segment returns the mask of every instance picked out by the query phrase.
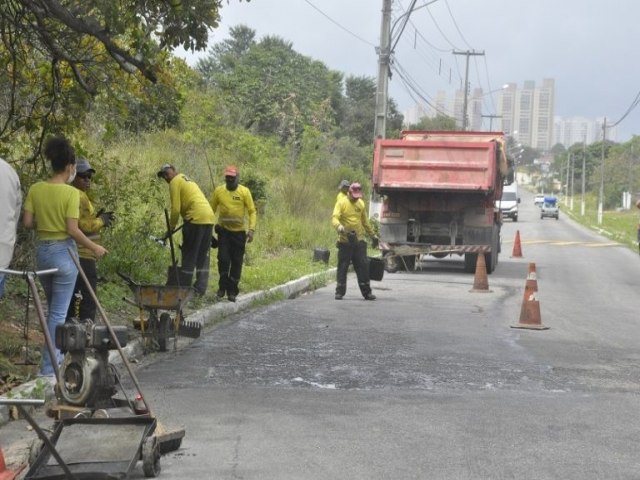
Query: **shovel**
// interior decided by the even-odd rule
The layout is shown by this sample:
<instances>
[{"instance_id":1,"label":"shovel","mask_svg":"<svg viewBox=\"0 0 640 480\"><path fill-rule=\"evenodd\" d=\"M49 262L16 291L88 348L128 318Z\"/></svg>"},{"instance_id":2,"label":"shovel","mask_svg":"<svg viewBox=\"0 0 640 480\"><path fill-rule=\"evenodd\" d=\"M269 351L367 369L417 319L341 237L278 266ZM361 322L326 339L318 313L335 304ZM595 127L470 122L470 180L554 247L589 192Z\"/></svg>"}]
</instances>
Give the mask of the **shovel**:
<instances>
[{"instance_id":1,"label":"shovel","mask_svg":"<svg viewBox=\"0 0 640 480\"><path fill-rule=\"evenodd\" d=\"M174 230L172 232L170 226L169 213L167 209L164 210L167 232L169 232L168 237L171 255L171 264L168 268L168 277L166 285L189 286L191 278L185 278L188 276L181 275L177 264L173 239L173 235L181 229L182 225Z\"/></svg>"}]
</instances>

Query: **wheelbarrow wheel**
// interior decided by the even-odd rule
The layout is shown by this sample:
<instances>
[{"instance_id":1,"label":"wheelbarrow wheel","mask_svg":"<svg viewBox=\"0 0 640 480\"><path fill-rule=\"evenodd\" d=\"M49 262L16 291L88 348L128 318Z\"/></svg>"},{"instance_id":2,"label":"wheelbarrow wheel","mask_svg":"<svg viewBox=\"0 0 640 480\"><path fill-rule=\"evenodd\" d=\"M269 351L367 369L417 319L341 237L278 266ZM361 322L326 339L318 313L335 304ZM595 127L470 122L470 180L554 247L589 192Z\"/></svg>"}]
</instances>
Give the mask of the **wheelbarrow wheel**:
<instances>
[{"instance_id":1,"label":"wheelbarrow wheel","mask_svg":"<svg viewBox=\"0 0 640 480\"><path fill-rule=\"evenodd\" d=\"M171 319L170 314L165 312L160 315L158 329L158 347L160 352L164 352L167 351L167 339L170 335Z\"/></svg>"},{"instance_id":2,"label":"wheelbarrow wheel","mask_svg":"<svg viewBox=\"0 0 640 480\"><path fill-rule=\"evenodd\" d=\"M145 478L154 478L158 476L161 470L160 461L160 449L156 436L149 436L143 441L142 450L143 471Z\"/></svg>"}]
</instances>

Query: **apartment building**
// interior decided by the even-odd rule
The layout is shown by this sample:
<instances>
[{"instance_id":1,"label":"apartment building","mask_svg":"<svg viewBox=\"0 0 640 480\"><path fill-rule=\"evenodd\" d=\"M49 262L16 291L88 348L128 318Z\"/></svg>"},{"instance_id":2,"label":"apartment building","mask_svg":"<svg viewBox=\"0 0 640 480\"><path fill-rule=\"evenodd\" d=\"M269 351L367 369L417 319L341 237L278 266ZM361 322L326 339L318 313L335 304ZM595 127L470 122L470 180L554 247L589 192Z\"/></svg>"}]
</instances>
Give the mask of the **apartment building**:
<instances>
[{"instance_id":1,"label":"apartment building","mask_svg":"<svg viewBox=\"0 0 640 480\"><path fill-rule=\"evenodd\" d=\"M521 89L514 83L510 83L497 94L497 107L498 113L497 124L502 131L511 135L521 144L544 151L550 150L554 143L554 117L555 83L553 79L544 79L541 86L536 86L535 81L525 81Z\"/></svg>"}]
</instances>

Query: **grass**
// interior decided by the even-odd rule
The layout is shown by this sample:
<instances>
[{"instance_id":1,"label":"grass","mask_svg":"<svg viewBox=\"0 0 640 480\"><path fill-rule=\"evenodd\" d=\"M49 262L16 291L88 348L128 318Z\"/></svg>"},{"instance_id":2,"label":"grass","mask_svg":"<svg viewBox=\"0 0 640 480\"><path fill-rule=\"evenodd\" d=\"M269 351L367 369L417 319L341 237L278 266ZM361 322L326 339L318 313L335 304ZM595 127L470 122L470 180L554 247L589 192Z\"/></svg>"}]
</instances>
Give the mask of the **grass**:
<instances>
[{"instance_id":1,"label":"grass","mask_svg":"<svg viewBox=\"0 0 640 480\"><path fill-rule=\"evenodd\" d=\"M638 251L638 229L640 225L640 218L638 214L638 210L634 208L630 210L607 210L603 211L602 220L602 224L598 224L597 219L597 199L593 196L588 196L585 200L585 216L581 215L581 201L579 197L574 199L574 207L573 212L570 208L568 202L561 202L560 207L562 212L581 224L597 232L614 241L618 242L627 246L634 251Z\"/></svg>"}]
</instances>

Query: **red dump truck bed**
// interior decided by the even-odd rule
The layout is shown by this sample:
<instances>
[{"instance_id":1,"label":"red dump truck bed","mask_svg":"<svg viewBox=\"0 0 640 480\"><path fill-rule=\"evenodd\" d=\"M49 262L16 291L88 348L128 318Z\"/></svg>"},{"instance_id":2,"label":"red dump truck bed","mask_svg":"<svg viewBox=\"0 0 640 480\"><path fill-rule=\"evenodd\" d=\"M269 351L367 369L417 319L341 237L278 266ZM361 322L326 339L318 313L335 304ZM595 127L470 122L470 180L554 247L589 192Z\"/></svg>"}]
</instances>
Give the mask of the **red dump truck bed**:
<instances>
[{"instance_id":1,"label":"red dump truck bed","mask_svg":"<svg viewBox=\"0 0 640 480\"><path fill-rule=\"evenodd\" d=\"M489 192L495 190L500 177L506 173L507 166L503 145L503 134L494 132L403 132L403 138L398 140L378 139L375 146L372 176L374 189L379 193L401 190L422 191L476 192Z\"/></svg>"}]
</instances>

